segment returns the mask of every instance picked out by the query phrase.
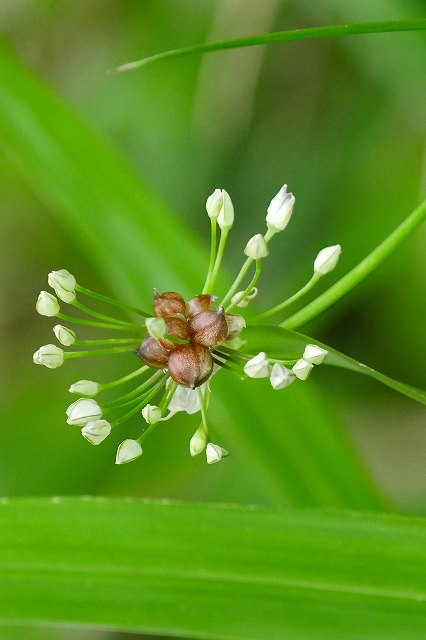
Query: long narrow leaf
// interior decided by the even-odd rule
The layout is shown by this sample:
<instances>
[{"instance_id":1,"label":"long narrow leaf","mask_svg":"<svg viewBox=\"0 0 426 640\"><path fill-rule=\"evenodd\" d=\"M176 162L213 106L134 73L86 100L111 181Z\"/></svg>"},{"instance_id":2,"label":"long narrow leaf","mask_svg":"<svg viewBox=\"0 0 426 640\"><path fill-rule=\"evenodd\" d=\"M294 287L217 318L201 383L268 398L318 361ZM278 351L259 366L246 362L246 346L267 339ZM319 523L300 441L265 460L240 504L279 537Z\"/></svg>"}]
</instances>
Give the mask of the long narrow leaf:
<instances>
[{"instance_id":1,"label":"long narrow leaf","mask_svg":"<svg viewBox=\"0 0 426 640\"><path fill-rule=\"evenodd\" d=\"M277 326L260 325L248 327L243 335L247 342L246 348L255 353L261 350L266 351L270 357L283 359L301 358L305 345L313 343L325 349L329 352L324 363L366 375L407 396L421 403L426 405L426 391L393 379L350 357L343 354L329 346L305 335Z\"/></svg>"},{"instance_id":2,"label":"long narrow leaf","mask_svg":"<svg viewBox=\"0 0 426 640\"><path fill-rule=\"evenodd\" d=\"M222 41L198 44L164 52L132 62L121 65L110 72L117 73L133 70L154 62L168 58L172 58L227 49L238 48L282 42L296 41L310 39L320 39L341 36L374 33L397 32L426 30L426 19L416 19L414 20L402 20L360 23L326 26L269 33Z\"/></svg>"},{"instance_id":3,"label":"long narrow leaf","mask_svg":"<svg viewBox=\"0 0 426 640\"><path fill-rule=\"evenodd\" d=\"M321 640L365 640L423 640L426 615L426 524L422 519L317 511L273 511L227 506L152 503L134 500L74 499L23 499L0 504L0 623L91 625L104 628L202 638L254 640L304 640L316 637Z\"/></svg>"}]
</instances>

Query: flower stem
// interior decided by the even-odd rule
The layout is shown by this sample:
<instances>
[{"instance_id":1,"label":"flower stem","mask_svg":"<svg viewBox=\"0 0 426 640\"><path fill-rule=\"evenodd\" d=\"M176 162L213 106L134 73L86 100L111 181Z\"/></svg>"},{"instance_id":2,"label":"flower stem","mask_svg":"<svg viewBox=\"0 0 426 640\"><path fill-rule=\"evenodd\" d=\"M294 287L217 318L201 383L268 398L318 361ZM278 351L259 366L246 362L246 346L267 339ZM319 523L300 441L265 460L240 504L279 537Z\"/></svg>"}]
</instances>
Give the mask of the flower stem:
<instances>
[{"instance_id":1,"label":"flower stem","mask_svg":"<svg viewBox=\"0 0 426 640\"><path fill-rule=\"evenodd\" d=\"M280 326L289 329L298 329L319 315L339 300L359 284L396 250L400 244L426 220L426 199L390 234L390 235L363 260L354 268L330 288L302 309L281 323Z\"/></svg>"},{"instance_id":2,"label":"flower stem","mask_svg":"<svg viewBox=\"0 0 426 640\"><path fill-rule=\"evenodd\" d=\"M120 385L131 380L140 375L146 372L150 367L145 365L125 376L108 383L100 384L100 390L104 390L112 388Z\"/></svg>"},{"instance_id":3,"label":"flower stem","mask_svg":"<svg viewBox=\"0 0 426 640\"><path fill-rule=\"evenodd\" d=\"M140 326L134 323L129 323L100 313L75 300L71 304L76 308L90 316L94 317L107 322L117 325L129 327L138 327Z\"/></svg>"},{"instance_id":4,"label":"flower stem","mask_svg":"<svg viewBox=\"0 0 426 640\"><path fill-rule=\"evenodd\" d=\"M252 321L256 322L262 319L266 318L279 312L290 305L295 302L311 290L319 280L321 276L315 273L310 280L298 291L286 300L265 312L258 315L253 318Z\"/></svg>"},{"instance_id":5,"label":"flower stem","mask_svg":"<svg viewBox=\"0 0 426 640\"><path fill-rule=\"evenodd\" d=\"M129 400L136 398L143 391L159 381L160 378L165 377L163 371L158 371L150 377L140 385L131 391L108 402L102 404L103 407L107 407L109 408L119 406L124 402L125 404Z\"/></svg>"},{"instance_id":6,"label":"flower stem","mask_svg":"<svg viewBox=\"0 0 426 640\"><path fill-rule=\"evenodd\" d=\"M129 331L128 327L124 325L119 325L108 323L89 320L66 315L60 312L54 316L69 323L78 324L88 326L116 330L125 331Z\"/></svg>"},{"instance_id":7,"label":"flower stem","mask_svg":"<svg viewBox=\"0 0 426 640\"><path fill-rule=\"evenodd\" d=\"M210 281L212 277L215 263L216 256L217 236L217 219L212 217L211 222L211 237L210 258L208 271L205 282L202 292L203 294L207 292L210 286Z\"/></svg>"},{"instance_id":8,"label":"flower stem","mask_svg":"<svg viewBox=\"0 0 426 640\"><path fill-rule=\"evenodd\" d=\"M259 258L256 262L256 268L255 273L251 281L248 286L235 302L229 305L226 309L226 313L229 313L231 309L238 306L242 302L243 302L253 289L259 278L261 273L262 266L262 262ZM222 302L222 306L226 300L226 296Z\"/></svg>"},{"instance_id":9,"label":"flower stem","mask_svg":"<svg viewBox=\"0 0 426 640\"><path fill-rule=\"evenodd\" d=\"M165 410L166 411L169 404L173 396L177 386L177 383L173 381L170 386L166 391L159 405L159 407L163 414ZM137 439L139 443L143 442L154 430L160 423L161 419L153 424L147 426L147 427L143 432L138 439Z\"/></svg>"},{"instance_id":10,"label":"flower stem","mask_svg":"<svg viewBox=\"0 0 426 640\"><path fill-rule=\"evenodd\" d=\"M88 351L64 352L64 359L82 358L89 357L106 356L116 353L132 352L128 347L121 346L123 347L113 347L105 349L94 350Z\"/></svg>"},{"instance_id":11,"label":"flower stem","mask_svg":"<svg viewBox=\"0 0 426 640\"><path fill-rule=\"evenodd\" d=\"M85 295L89 296L105 303L110 304L146 317L150 317L151 314L144 311L138 308L119 301L115 299L105 295L99 294L79 285L76 285L75 289L81 293Z\"/></svg>"},{"instance_id":12,"label":"flower stem","mask_svg":"<svg viewBox=\"0 0 426 640\"><path fill-rule=\"evenodd\" d=\"M203 293L213 292L212 291L214 287L221 264L224 253L228 235L231 228L224 228L221 232L218 250L216 256L212 273L208 281L204 286Z\"/></svg>"},{"instance_id":13,"label":"flower stem","mask_svg":"<svg viewBox=\"0 0 426 640\"><path fill-rule=\"evenodd\" d=\"M81 346L93 346L123 344L121 345L128 344L134 344L138 342L138 338L125 338L121 339L109 338L111 339L87 340L78 340L77 338L73 344Z\"/></svg>"},{"instance_id":14,"label":"flower stem","mask_svg":"<svg viewBox=\"0 0 426 640\"><path fill-rule=\"evenodd\" d=\"M158 384L154 386L151 390L144 395L138 404L124 415L110 424L114 428L121 424L127 420L141 410L145 404L154 397L164 383L162 379Z\"/></svg>"},{"instance_id":15,"label":"flower stem","mask_svg":"<svg viewBox=\"0 0 426 640\"><path fill-rule=\"evenodd\" d=\"M220 306L224 306L231 298L238 288L240 284L247 272L253 262L253 259L248 257L243 264L234 282L220 303Z\"/></svg>"},{"instance_id":16,"label":"flower stem","mask_svg":"<svg viewBox=\"0 0 426 640\"><path fill-rule=\"evenodd\" d=\"M201 419L202 417L201 425L205 433L208 439L208 431L207 412L209 401L210 396L210 392L206 386L205 395L198 386L197 391L199 397L201 410Z\"/></svg>"}]
</instances>

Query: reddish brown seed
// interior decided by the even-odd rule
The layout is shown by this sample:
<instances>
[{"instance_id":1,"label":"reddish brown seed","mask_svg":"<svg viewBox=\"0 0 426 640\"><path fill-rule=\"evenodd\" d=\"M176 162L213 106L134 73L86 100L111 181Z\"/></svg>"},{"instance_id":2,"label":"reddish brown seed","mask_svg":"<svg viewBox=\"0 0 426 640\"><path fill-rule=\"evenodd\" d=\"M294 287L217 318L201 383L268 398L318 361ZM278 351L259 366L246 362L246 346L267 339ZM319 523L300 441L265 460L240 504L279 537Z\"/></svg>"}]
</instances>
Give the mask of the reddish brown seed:
<instances>
[{"instance_id":1,"label":"reddish brown seed","mask_svg":"<svg viewBox=\"0 0 426 640\"><path fill-rule=\"evenodd\" d=\"M188 325L187 321L185 317L181 315L172 316L166 317L164 319L166 323L166 333L172 337L182 340L186 340L188 337ZM159 339L159 343L168 350L173 350L179 344L174 342L163 337Z\"/></svg>"},{"instance_id":2,"label":"reddish brown seed","mask_svg":"<svg viewBox=\"0 0 426 640\"><path fill-rule=\"evenodd\" d=\"M181 314L185 315L186 309L186 305L182 296L175 292L166 292L160 293L156 290L154 290L154 295L153 308L156 316L164 317L176 314Z\"/></svg>"},{"instance_id":3,"label":"reddish brown seed","mask_svg":"<svg viewBox=\"0 0 426 640\"><path fill-rule=\"evenodd\" d=\"M226 318L228 329L227 339L231 339L236 336L246 327L246 323L243 317L239 315L235 314L226 314Z\"/></svg>"},{"instance_id":4,"label":"reddish brown seed","mask_svg":"<svg viewBox=\"0 0 426 640\"><path fill-rule=\"evenodd\" d=\"M205 311L213 311L215 307L214 308L214 303L217 298L217 295L205 294L201 294L196 296L189 300L187 307L187 312L188 316L192 316L198 313Z\"/></svg>"},{"instance_id":5,"label":"reddish brown seed","mask_svg":"<svg viewBox=\"0 0 426 640\"><path fill-rule=\"evenodd\" d=\"M197 314L189 320L189 333L193 341L196 343L209 348L214 348L226 340L228 333L228 326L225 317L223 307L217 311L205 311Z\"/></svg>"},{"instance_id":6,"label":"reddish brown seed","mask_svg":"<svg viewBox=\"0 0 426 640\"><path fill-rule=\"evenodd\" d=\"M178 346L175 350L170 353L168 364L168 371L173 380L182 386L189 387L193 389L204 383L208 379L212 372L213 366L213 359L208 349L199 345L192 344Z\"/></svg>"},{"instance_id":7,"label":"reddish brown seed","mask_svg":"<svg viewBox=\"0 0 426 640\"><path fill-rule=\"evenodd\" d=\"M146 337L135 354L147 365L154 368L166 368L169 357L169 351L156 340L152 337Z\"/></svg>"}]
</instances>

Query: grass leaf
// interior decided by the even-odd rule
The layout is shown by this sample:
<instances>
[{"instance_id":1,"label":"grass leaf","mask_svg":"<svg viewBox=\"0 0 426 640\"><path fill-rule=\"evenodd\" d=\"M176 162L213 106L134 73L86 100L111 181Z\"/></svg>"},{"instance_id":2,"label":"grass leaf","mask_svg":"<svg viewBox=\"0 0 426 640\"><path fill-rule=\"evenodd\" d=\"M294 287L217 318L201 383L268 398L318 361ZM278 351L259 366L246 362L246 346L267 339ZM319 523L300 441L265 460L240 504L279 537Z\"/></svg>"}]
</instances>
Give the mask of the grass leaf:
<instances>
[{"instance_id":1,"label":"grass leaf","mask_svg":"<svg viewBox=\"0 0 426 640\"><path fill-rule=\"evenodd\" d=\"M56 498L4 501L0 507L0 623L59 624L85 625L138 632L168 634L196 638L256 640L303 640L314 637L321 640L373 638L377 640L423 640L426 611L426 523L419 518L316 511L278 511L205 504L171 504L123 500Z\"/></svg>"}]
</instances>

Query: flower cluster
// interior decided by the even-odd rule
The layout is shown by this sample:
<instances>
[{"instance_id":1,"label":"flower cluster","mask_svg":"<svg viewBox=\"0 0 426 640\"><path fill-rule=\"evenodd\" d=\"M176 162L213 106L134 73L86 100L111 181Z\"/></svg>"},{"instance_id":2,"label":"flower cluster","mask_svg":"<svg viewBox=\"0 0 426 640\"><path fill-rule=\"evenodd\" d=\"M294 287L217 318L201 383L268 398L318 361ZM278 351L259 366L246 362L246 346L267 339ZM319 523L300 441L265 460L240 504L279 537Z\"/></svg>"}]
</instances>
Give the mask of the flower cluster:
<instances>
[{"instance_id":1,"label":"flower cluster","mask_svg":"<svg viewBox=\"0 0 426 640\"><path fill-rule=\"evenodd\" d=\"M207 416L211 393L210 380L217 371L226 369L241 378L269 378L274 390L284 389L296 380L306 380L313 367L322 363L328 352L315 344L307 344L298 359L284 361L268 357L265 352L250 353L244 340L245 318L234 310L246 308L259 292L256 286L261 272L262 260L268 256L271 239L288 226L296 200L284 185L268 206L266 218L267 232L257 234L248 241L244 250L246 258L232 285L220 301L214 291L228 236L234 220L234 208L229 194L224 189L216 189L207 201L206 207L211 225L211 253L208 271L202 292L187 301L176 291L161 292L154 289L153 312L149 312L80 286L73 275L64 269L49 273L48 283L56 295L42 290L36 304L36 311L44 316L57 318L66 323L125 333L125 337L100 339L79 339L75 331L62 324L56 324L52 329L57 340L63 347L82 346L82 350L67 351L54 344L43 345L34 353L33 362L53 369L61 366L66 360L126 353L141 359L143 365L114 381L101 383L90 380L78 380L68 390L80 397L66 409L67 423L81 428L82 435L93 445L98 445L120 425L136 414L141 414L145 423L138 438L125 440L117 447L116 464L128 463L142 455L142 443L157 426L177 413L201 414L201 423L190 440L189 449L192 457L205 451L207 463L216 463L228 455L227 450L210 440ZM301 289L284 301L254 318L255 322L278 313L311 290L321 277L335 268L341 252L339 244L321 249L314 262L312 278ZM99 303L116 307L138 318L132 321L105 314L80 302L81 297L88 297ZM94 398L119 386L133 384L133 388L118 396L101 402ZM79 316L63 314L59 300L80 312ZM244 289L239 290L252 265L255 273ZM217 228L221 239L217 242Z\"/></svg>"}]
</instances>

